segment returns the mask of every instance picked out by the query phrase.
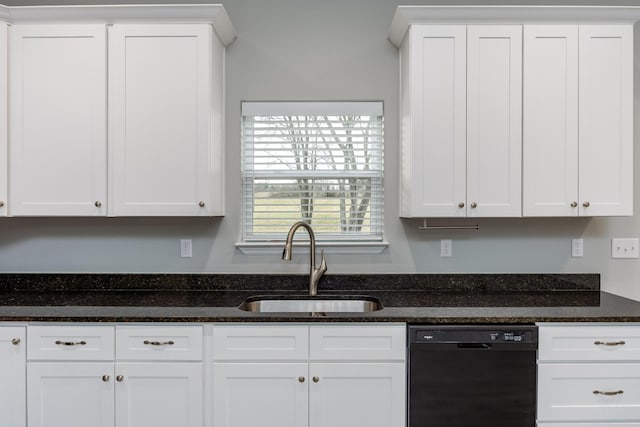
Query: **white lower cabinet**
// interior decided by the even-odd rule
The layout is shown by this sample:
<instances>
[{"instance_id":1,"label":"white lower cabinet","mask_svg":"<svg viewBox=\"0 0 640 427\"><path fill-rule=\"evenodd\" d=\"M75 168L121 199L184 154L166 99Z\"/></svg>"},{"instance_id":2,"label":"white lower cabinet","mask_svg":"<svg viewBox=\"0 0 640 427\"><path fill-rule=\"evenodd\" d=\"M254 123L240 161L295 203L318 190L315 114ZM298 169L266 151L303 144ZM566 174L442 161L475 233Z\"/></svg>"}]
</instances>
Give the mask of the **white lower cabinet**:
<instances>
[{"instance_id":1,"label":"white lower cabinet","mask_svg":"<svg viewBox=\"0 0 640 427\"><path fill-rule=\"evenodd\" d=\"M0 326L0 425L10 427L25 427L26 405L25 387L26 381L26 335L25 327L21 326Z\"/></svg>"},{"instance_id":2,"label":"white lower cabinet","mask_svg":"<svg viewBox=\"0 0 640 427\"><path fill-rule=\"evenodd\" d=\"M27 367L27 420L30 427L204 427L202 326L165 327L147 325L143 327L110 325L106 326L53 325L31 327L29 331L29 351Z\"/></svg>"},{"instance_id":3,"label":"white lower cabinet","mask_svg":"<svg viewBox=\"0 0 640 427\"><path fill-rule=\"evenodd\" d=\"M285 427L341 427L365 425L369 427L403 427L405 423L405 325L337 325L326 326L306 325L226 325L214 326L214 368L213 411L214 427L248 427L262 425Z\"/></svg>"},{"instance_id":4,"label":"white lower cabinet","mask_svg":"<svg viewBox=\"0 0 640 427\"><path fill-rule=\"evenodd\" d=\"M214 363L214 399L213 403L214 425L232 427L270 425L281 427L300 427L308 425L308 399L309 395L307 363Z\"/></svg>"},{"instance_id":5,"label":"white lower cabinet","mask_svg":"<svg viewBox=\"0 0 640 427\"><path fill-rule=\"evenodd\" d=\"M538 396L537 413L539 427L640 427L640 355L638 351L640 340L640 324L584 324L539 324Z\"/></svg>"},{"instance_id":6,"label":"white lower cabinet","mask_svg":"<svg viewBox=\"0 0 640 427\"><path fill-rule=\"evenodd\" d=\"M27 379L28 401L28 426L33 427L114 427L114 363L104 362L29 362Z\"/></svg>"}]
</instances>

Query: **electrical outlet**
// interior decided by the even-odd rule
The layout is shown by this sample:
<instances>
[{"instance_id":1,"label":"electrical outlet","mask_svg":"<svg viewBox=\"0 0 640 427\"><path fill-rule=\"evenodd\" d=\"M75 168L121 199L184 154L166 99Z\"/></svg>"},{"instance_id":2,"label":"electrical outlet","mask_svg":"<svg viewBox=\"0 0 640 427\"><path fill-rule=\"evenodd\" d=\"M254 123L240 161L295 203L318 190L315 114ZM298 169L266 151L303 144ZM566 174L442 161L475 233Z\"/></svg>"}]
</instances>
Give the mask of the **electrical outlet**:
<instances>
[{"instance_id":1,"label":"electrical outlet","mask_svg":"<svg viewBox=\"0 0 640 427\"><path fill-rule=\"evenodd\" d=\"M441 257L452 257L452 240L450 239L441 239L440 242L441 247L439 248L441 249L440 254Z\"/></svg>"},{"instance_id":2,"label":"electrical outlet","mask_svg":"<svg viewBox=\"0 0 640 427\"><path fill-rule=\"evenodd\" d=\"M583 239L579 238L581 239L573 239L572 242L572 257L583 257L584 253L584 243Z\"/></svg>"},{"instance_id":3,"label":"electrical outlet","mask_svg":"<svg viewBox=\"0 0 640 427\"><path fill-rule=\"evenodd\" d=\"M180 257L184 258L188 258L192 257L192 240L190 239L184 239L180 240Z\"/></svg>"},{"instance_id":4,"label":"electrical outlet","mask_svg":"<svg viewBox=\"0 0 640 427\"><path fill-rule=\"evenodd\" d=\"M639 258L640 254L640 249L639 244L640 240L637 238L615 238L610 241L612 242L611 249L611 258Z\"/></svg>"}]
</instances>

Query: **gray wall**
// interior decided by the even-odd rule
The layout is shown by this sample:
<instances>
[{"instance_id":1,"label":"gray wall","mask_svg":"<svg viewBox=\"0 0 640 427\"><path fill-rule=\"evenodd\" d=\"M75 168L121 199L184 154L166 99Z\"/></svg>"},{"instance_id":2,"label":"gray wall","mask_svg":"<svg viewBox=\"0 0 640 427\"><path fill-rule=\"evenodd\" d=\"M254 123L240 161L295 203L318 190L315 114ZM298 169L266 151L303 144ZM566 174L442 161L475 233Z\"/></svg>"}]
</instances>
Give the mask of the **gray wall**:
<instances>
[{"instance_id":1,"label":"gray wall","mask_svg":"<svg viewBox=\"0 0 640 427\"><path fill-rule=\"evenodd\" d=\"M330 273L529 272L578 272L601 273L605 290L640 300L640 260L610 260L610 237L640 237L640 222L637 218L477 220L480 231L425 232L417 230L421 221L398 219L398 51L385 39L397 4L438 4L432 1L378 0L222 0L238 33L238 39L227 49L226 188L227 217L186 219L166 218L127 219L123 218L14 218L0 219L0 272L168 272L221 273L305 273L307 255L298 250L292 263L281 262L278 253L255 256L242 255L234 246L240 235L240 102L246 100L384 100L386 133L385 176L385 236L391 246L380 255L327 255ZM584 237L586 255L582 258L572 258L570 251L571 238ZM180 238L193 238L193 259L179 259ZM440 238L453 238L453 258L439 258ZM0 2L9 5L74 3L62 0L36 1L5 0ZM614 2L562 2L568 4L599 4L640 5L638 0ZM636 30L635 78L637 83L640 41ZM640 173L636 173L635 200L640 202ZM206 3L192 0L169 0L164 3ZM491 4L486 2L458 2L462 4ZM75 3L127 3L98 1L82 2ZM160 3L137 0L129 3ZM636 111L640 110L635 89ZM546 4L529 0L527 4ZM640 165L636 154L636 171Z\"/></svg>"}]
</instances>

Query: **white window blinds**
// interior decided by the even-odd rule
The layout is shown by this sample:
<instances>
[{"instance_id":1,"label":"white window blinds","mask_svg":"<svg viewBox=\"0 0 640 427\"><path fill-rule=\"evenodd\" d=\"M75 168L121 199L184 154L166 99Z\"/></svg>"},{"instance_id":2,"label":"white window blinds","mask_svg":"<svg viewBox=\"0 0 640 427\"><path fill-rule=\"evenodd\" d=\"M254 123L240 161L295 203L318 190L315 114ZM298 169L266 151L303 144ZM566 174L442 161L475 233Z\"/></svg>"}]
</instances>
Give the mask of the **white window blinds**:
<instances>
[{"instance_id":1,"label":"white window blinds","mask_svg":"<svg viewBox=\"0 0 640 427\"><path fill-rule=\"evenodd\" d=\"M383 213L383 107L381 102L244 102L242 106L242 160L244 205L243 212L243 238L245 242L283 240L292 223L301 220L311 223L318 241L382 241Z\"/></svg>"}]
</instances>

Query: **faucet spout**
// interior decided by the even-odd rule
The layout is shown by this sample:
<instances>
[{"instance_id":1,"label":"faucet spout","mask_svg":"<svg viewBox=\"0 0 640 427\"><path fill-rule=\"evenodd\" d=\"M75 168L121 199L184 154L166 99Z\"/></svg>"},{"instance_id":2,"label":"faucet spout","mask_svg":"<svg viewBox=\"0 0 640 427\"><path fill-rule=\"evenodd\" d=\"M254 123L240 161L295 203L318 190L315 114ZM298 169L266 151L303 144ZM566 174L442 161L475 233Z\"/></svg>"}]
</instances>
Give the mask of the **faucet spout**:
<instances>
[{"instance_id":1,"label":"faucet spout","mask_svg":"<svg viewBox=\"0 0 640 427\"><path fill-rule=\"evenodd\" d=\"M321 252L321 262L320 267L316 268L315 255L315 245L316 247L315 235L310 225L303 221L298 221L291 226L287 236L282 256L282 259L291 261L292 257L293 237L298 228L303 227L308 233L310 237L310 269L309 290L309 294L313 296L317 295L318 284L322 276L327 270L327 264L322 249Z\"/></svg>"}]
</instances>

